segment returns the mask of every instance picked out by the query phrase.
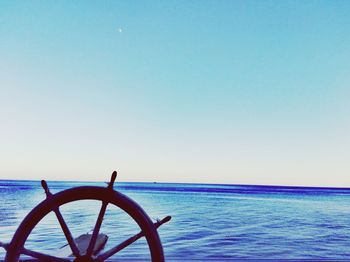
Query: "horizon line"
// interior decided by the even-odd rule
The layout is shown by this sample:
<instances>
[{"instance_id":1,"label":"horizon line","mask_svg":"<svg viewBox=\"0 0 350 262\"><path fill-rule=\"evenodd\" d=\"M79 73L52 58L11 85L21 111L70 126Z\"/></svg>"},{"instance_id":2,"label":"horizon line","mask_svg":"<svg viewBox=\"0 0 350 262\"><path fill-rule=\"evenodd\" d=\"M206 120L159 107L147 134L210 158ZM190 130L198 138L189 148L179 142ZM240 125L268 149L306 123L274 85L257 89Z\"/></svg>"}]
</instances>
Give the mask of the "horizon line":
<instances>
[{"instance_id":1,"label":"horizon line","mask_svg":"<svg viewBox=\"0 0 350 262\"><path fill-rule=\"evenodd\" d=\"M294 185L283 185L277 184L279 185L269 184L237 184L231 183L227 184L221 183L211 183L189 182L164 182L152 181L154 182L146 181L116 181L116 185L119 183L127 183L160 184L166 184L201 185L206 185L210 186L214 185L221 186L235 186L250 187L273 188L273 187L278 188L302 189L329 189L346 190L350 190L350 187L327 186L316 186ZM108 183L108 180L105 181L99 180L94 181L90 180L46 180L44 181L58 183L58 182L77 183ZM42 180L36 179L4 179L0 178L0 181L22 181L39 182Z\"/></svg>"}]
</instances>

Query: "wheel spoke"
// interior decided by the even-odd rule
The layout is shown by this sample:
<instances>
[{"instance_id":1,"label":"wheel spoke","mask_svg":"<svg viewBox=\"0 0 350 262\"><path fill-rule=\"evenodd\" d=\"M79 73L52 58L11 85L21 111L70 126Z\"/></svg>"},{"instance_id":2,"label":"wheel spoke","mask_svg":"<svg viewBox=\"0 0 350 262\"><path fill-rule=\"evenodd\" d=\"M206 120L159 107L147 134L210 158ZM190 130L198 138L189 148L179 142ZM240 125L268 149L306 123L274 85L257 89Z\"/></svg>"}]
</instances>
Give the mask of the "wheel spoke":
<instances>
[{"instance_id":1,"label":"wheel spoke","mask_svg":"<svg viewBox=\"0 0 350 262\"><path fill-rule=\"evenodd\" d=\"M131 237L114 247L105 252L98 256L98 259L103 261L107 259L123 249L133 243L140 238L144 236L144 234L142 231L137 234Z\"/></svg>"},{"instance_id":2,"label":"wheel spoke","mask_svg":"<svg viewBox=\"0 0 350 262\"><path fill-rule=\"evenodd\" d=\"M68 227L62 215L59 210L59 208L56 208L54 211L62 229L70 247L75 257L79 257L80 255L79 250L76 244Z\"/></svg>"},{"instance_id":3,"label":"wheel spoke","mask_svg":"<svg viewBox=\"0 0 350 262\"><path fill-rule=\"evenodd\" d=\"M103 261L107 259L123 249L136 241L140 238L144 236L144 232L142 231L139 232L139 233L131 237L114 247L103 253L97 257L97 259ZM161 220L153 224L155 227L156 228L160 227L163 224L169 221L170 221L171 217L169 215Z\"/></svg>"},{"instance_id":4,"label":"wheel spoke","mask_svg":"<svg viewBox=\"0 0 350 262\"><path fill-rule=\"evenodd\" d=\"M105 213L108 203L109 202L103 202L97 219L93 232L92 236L90 240L89 245L87 249L86 254L88 256L92 256L96 242L100 229Z\"/></svg>"},{"instance_id":5,"label":"wheel spoke","mask_svg":"<svg viewBox=\"0 0 350 262\"><path fill-rule=\"evenodd\" d=\"M59 262L66 262L71 260L67 259L66 259L53 256L38 252L23 248L22 249L21 254L27 255L38 259L41 261Z\"/></svg>"}]
</instances>

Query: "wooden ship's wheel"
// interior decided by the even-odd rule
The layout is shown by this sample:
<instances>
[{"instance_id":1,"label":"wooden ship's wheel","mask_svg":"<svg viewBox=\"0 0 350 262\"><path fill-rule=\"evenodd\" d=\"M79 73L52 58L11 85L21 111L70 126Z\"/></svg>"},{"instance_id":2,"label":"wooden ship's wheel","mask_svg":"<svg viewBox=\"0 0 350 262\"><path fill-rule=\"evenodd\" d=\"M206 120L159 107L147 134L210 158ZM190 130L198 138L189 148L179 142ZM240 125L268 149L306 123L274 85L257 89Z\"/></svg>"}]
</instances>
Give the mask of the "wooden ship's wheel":
<instances>
[{"instance_id":1,"label":"wooden ship's wheel","mask_svg":"<svg viewBox=\"0 0 350 262\"><path fill-rule=\"evenodd\" d=\"M28 256L40 261L75 261L80 262L99 261L103 261L107 260L120 251L142 237L146 238L150 254L150 258L152 262L160 262L164 261L164 257L162 245L157 230L160 225L169 221L172 217L168 216L163 219L153 223L149 217L139 205L128 197L113 189L113 185L117 174L114 170L111 180L106 188L94 186L85 186L68 189L55 194L51 193L45 181L41 182L46 194L46 199L39 204L27 215L18 228L9 244L0 243L0 245L7 250L5 260L7 262L19 261L21 254ZM71 251L72 257L62 257L50 255L44 253L31 250L25 248L25 243L31 232L42 219L51 212L54 212L65 236ZM96 248L104 245L107 240L106 235L99 233L104 216L108 205L113 205L121 209L126 213L137 223L141 230L139 233L114 246L111 249L97 253ZM80 200L95 200L101 202L101 207L93 230L91 234L74 239L60 211L60 206L72 202ZM78 245L80 241L85 241L84 245Z\"/></svg>"}]
</instances>

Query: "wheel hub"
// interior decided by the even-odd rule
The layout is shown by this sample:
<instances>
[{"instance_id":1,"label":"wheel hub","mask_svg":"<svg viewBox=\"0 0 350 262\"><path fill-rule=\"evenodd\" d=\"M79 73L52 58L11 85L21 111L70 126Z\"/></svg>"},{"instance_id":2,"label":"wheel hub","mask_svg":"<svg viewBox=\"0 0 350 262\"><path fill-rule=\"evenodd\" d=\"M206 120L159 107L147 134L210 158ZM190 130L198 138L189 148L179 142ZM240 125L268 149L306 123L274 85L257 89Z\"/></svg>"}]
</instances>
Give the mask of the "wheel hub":
<instances>
[{"instance_id":1,"label":"wheel hub","mask_svg":"<svg viewBox=\"0 0 350 262\"><path fill-rule=\"evenodd\" d=\"M101 260L95 259L94 258L90 256L84 255L85 256L81 256L75 259L74 262L96 262Z\"/></svg>"}]
</instances>

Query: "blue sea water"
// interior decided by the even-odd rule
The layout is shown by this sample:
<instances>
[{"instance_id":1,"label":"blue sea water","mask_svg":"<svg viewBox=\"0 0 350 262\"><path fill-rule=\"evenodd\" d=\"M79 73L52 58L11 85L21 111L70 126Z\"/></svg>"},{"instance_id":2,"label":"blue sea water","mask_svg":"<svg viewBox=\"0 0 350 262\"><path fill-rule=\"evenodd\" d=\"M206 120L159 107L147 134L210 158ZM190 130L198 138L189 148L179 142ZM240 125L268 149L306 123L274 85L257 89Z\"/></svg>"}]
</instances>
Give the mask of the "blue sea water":
<instances>
[{"instance_id":1,"label":"blue sea water","mask_svg":"<svg viewBox=\"0 0 350 262\"><path fill-rule=\"evenodd\" d=\"M161 238L167 261L195 260L200 261L210 260L261 259L335 259L350 260L350 189L253 186L235 185L181 184L146 183L116 183L115 188L139 203L153 220L171 215L172 220L158 229ZM0 241L9 242L20 223L29 211L46 197L39 181L18 181L0 180ZM65 239L54 215L49 213L34 230L26 243L26 247L51 254L65 244ZM93 228L100 206L96 201L85 200L68 204L61 208L62 213L74 236L88 232ZM138 228L126 215L116 208L108 207L101 231L109 236L106 249L139 232ZM146 258L149 252L143 239L119 253L115 258ZM107 186L103 183L61 182L48 181L51 191L55 193L71 187L86 185ZM6 254L0 247L0 259Z\"/></svg>"}]
</instances>

